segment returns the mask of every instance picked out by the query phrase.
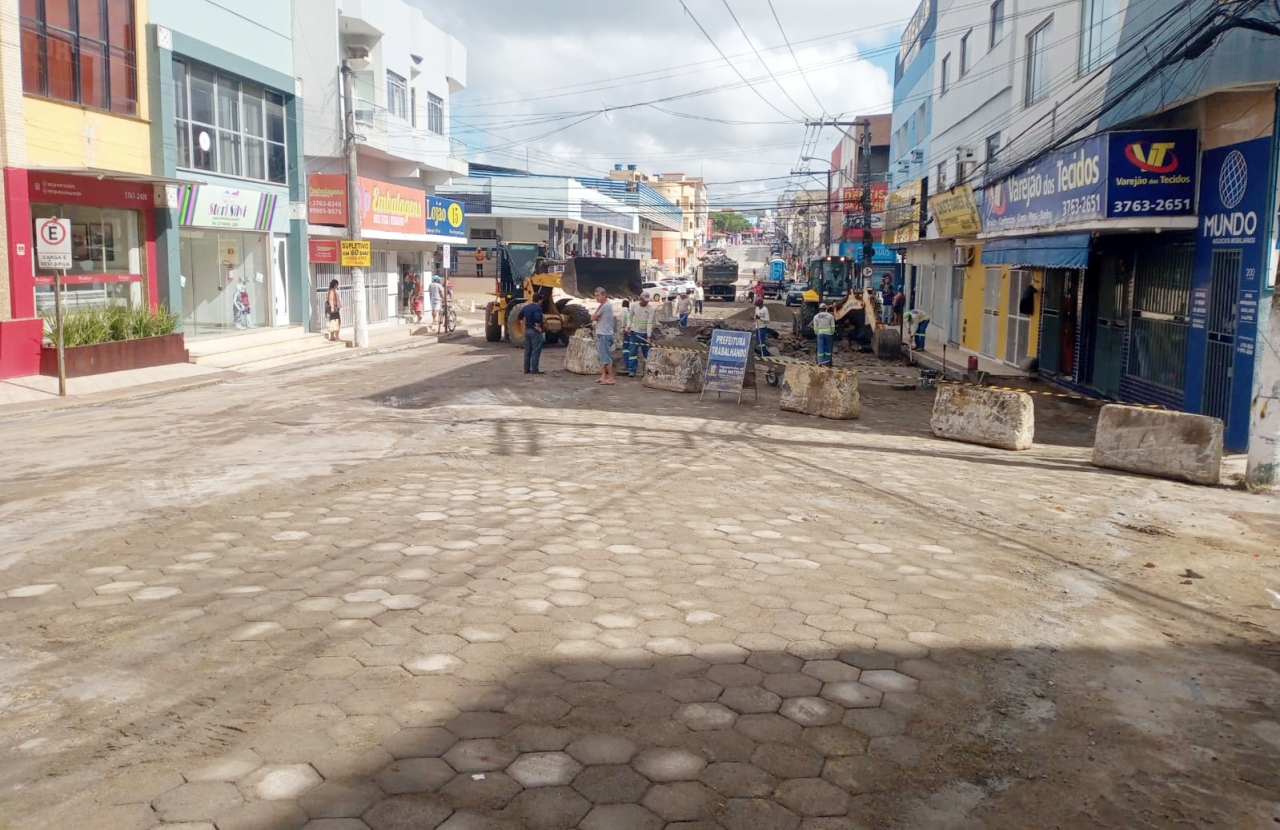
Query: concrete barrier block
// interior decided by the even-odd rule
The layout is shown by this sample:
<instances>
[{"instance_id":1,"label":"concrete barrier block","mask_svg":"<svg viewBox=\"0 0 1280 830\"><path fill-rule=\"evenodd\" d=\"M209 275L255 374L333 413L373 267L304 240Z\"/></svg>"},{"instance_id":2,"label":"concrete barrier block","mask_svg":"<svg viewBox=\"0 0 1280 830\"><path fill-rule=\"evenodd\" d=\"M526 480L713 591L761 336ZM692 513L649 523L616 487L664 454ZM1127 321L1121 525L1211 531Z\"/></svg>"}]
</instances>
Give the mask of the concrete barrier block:
<instances>
[{"instance_id":1,"label":"concrete barrier block","mask_svg":"<svg viewBox=\"0 0 1280 830\"><path fill-rule=\"evenodd\" d=\"M787 365L781 383L781 409L813 416L844 420L858 418L860 414L860 398L856 371L793 363Z\"/></svg>"},{"instance_id":2,"label":"concrete barrier block","mask_svg":"<svg viewBox=\"0 0 1280 830\"><path fill-rule=\"evenodd\" d=\"M932 432L938 437L1010 450L1026 450L1032 446L1034 438L1034 406L1031 396L1023 392L945 384L938 387L930 424Z\"/></svg>"},{"instance_id":3,"label":"concrete barrier block","mask_svg":"<svg viewBox=\"0 0 1280 830\"><path fill-rule=\"evenodd\" d=\"M900 331L896 328L885 327L875 329L872 335L872 349L874 354L881 359L897 359L902 356L903 346Z\"/></svg>"},{"instance_id":4,"label":"concrete barrier block","mask_svg":"<svg viewBox=\"0 0 1280 830\"><path fill-rule=\"evenodd\" d=\"M695 351L654 346L650 350L644 369L643 383L645 387L670 391L692 393L701 391L704 381L705 373L704 364L705 356Z\"/></svg>"},{"instance_id":5,"label":"concrete barrier block","mask_svg":"<svg viewBox=\"0 0 1280 830\"><path fill-rule=\"evenodd\" d=\"M578 330L569 340L564 363L565 369L569 372L582 375L598 375L601 371L601 366L598 360L597 351L597 341L588 328Z\"/></svg>"},{"instance_id":6,"label":"concrete barrier block","mask_svg":"<svg viewBox=\"0 0 1280 830\"><path fill-rule=\"evenodd\" d=\"M1120 405L1103 406L1097 424L1092 462L1097 466L1204 485L1219 484L1223 450L1224 425L1221 420L1209 416Z\"/></svg>"}]
</instances>

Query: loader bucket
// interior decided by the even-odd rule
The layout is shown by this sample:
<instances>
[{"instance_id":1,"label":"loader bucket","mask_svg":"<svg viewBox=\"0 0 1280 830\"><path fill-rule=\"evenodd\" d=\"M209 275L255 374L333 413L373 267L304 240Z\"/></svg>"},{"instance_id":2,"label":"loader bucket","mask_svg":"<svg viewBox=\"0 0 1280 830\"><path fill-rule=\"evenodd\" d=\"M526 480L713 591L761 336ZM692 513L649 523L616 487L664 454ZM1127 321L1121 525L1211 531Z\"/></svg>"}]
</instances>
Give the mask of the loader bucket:
<instances>
[{"instance_id":1,"label":"loader bucket","mask_svg":"<svg viewBox=\"0 0 1280 830\"><path fill-rule=\"evenodd\" d=\"M567 294L581 298L589 298L596 287L603 287L610 297L632 297L640 295L642 283L639 261L631 259L578 257L569 259L565 264L560 287Z\"/></svg>"}]
</instances>

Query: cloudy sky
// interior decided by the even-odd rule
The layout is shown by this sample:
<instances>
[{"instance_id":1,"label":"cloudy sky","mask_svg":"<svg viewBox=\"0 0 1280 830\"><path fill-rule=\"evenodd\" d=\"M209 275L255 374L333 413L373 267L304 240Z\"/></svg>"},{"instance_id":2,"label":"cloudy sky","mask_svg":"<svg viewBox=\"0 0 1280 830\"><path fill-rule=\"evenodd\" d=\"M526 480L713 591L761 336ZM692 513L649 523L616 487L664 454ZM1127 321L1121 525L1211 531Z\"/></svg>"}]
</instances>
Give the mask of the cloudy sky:
<instances>
[{"instance_id":1,"label":"cloudy sky","mask_svg":"<svg viewBox=\"0 0 1280 830\"><path fill-rule=\"evenodd\" d=\"M458 37L468 48L468 88L452 98L452 134L467 143L471 160L522 168L542 173L602 175L616 163L637 164L648 173L679 172L703 176L712 184L712 199L732 199L741 204L775 202L814 131L803 126L804 119L890 111L893 61L900 35L915 5L870 0L771 0L752 0L684 0L692 18L677 0L413 0L435 23ZM829 127L807 145L807 155L828 158L838 136ZM718 53L717 46L758 91L750 89ZM805 167L825 170L826 162L808 162Z\"/></svg>"}]
</instances>

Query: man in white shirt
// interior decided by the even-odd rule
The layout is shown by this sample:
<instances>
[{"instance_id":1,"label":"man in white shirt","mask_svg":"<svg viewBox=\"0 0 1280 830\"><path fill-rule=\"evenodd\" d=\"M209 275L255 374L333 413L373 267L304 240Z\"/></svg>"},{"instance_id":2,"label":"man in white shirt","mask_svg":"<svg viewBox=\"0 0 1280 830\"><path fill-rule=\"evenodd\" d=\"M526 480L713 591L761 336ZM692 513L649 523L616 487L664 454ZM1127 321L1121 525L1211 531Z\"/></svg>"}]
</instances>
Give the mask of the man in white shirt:
<instances>
[{"instance_id":1,"label":"man in white shirt","mask_svg":"<svg viewBox=\"0 0 1280 830\"><path fill-rule=\"evenodd\" d=\"M687 293L679 296L676 305L676 313L679 319L679 324L681 328L687 328L688 324L689 316L692 310L693 303Z\"/></svg>"},{"instance_id":2,"label":"man in white shirt","mask_svg":"<svg viewBox=\"0 0 1280 830\"><path fill-rule=\"evenodd\" d=\"M631 307L631 316L630 329L627 335L629 346L627 353L627 369L630 377L635 377L638 366L638 358L642 356L647 360L651 339L657 320L657 306L650 303L648 294L641 294L639 302Z\"/></svg>"},{"instance_id":3,"label":"man in white shirt","mask_svg":"<svg viewBox=\"0 0 1280 830\"><path fill-rule=\"evenodd\" d=\"M765 305L763 298L756 298L754 311L755 333L760 355L764 357L771 356L767 346L767 332L770 321L769 311Z\"/></svg>"},{"instance_id":4,"label":"man in white shirt","mask_svg":"<svg viewBox=\"0 0 1280 830\"><path fill-rule=\"evenodd\" d=\"M703 312L703 307L705 296L703 286L699 283L695 288L695 310L700 316Z\"/></svg>"},{"instance_id":5,"label":"man in white shirt","mask_svg":"<svg viewBox=\"0 0 1280 830\"><path fill-rule=\"evenodd\" d=\"M443 309L443 286L439 276L432 275L428 287L428 295L431 308L432 318L433 325L442 322L441 312Z\"/></svg>"}]
</instances>

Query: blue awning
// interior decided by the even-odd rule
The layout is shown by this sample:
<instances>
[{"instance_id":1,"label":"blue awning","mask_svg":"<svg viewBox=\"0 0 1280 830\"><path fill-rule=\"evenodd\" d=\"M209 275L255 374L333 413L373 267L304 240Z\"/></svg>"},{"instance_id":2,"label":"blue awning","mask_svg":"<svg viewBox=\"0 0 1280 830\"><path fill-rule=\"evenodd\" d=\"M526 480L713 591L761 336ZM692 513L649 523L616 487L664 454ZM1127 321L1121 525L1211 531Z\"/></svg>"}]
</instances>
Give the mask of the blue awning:
<instances>
[{"instance_id":1,"label":"blue awning","mask_svg":"<svg viewBox=\"0 0 1280 830\"><path fill-rule=\"evenodd\" d=\"M1075 269L1086 269L1088 264L1090 233L1061 235L1017 237L988 240L984 242L981 257L982 264Z\"/></svg>"}]
</instances>

